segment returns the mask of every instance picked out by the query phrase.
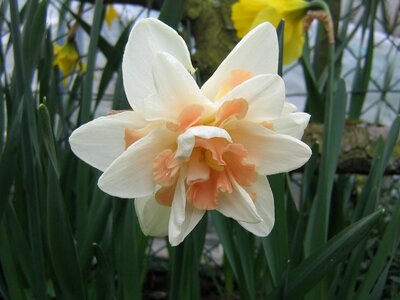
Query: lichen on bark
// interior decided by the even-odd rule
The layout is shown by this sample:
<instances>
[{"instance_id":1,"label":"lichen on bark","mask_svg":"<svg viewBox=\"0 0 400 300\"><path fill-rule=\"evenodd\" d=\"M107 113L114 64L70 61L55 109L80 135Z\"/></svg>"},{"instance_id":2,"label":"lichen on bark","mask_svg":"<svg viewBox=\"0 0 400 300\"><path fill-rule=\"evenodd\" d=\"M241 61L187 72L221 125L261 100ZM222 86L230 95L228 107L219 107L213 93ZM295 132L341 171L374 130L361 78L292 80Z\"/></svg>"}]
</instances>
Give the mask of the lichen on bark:
<instances>
[{"instance_id":1,"label":"lichen on bark","mask_svg":"<svg viewBox=\"0 0 400 300\"><path fill-rule=\"evenodd\" d=\"M187 0L185 4L185 18L190 21L192 33L195 39L195 52L192 57L195 66L198 68L202 82L205 82L213 73L217 67L227 55L231 51L238 41L231 19L231 7L235 0Z\"/></svg>"}]
</instances>

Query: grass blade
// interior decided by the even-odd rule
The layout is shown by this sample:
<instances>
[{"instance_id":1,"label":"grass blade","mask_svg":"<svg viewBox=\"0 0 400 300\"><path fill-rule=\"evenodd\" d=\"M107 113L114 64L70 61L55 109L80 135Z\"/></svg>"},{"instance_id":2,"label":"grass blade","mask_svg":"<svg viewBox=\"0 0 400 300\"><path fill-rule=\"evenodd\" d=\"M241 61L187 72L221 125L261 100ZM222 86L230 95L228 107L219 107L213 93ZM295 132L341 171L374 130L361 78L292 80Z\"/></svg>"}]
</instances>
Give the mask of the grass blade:
<instances>
[{"instance_id":1,"label":"grass blade","mask_svg":"<svg viewBox=\"0 0 400 300\"><path fill-rule=\"evenodd\" d=\"M324 278L325 274L330 271L334 267L341 262L354 247L373 227L377 223L384 212L379 210L351 225L340 233L327 242L328 243L318 250L311 256L298 265L297 267L290 271L288 276L289 280L286 288L285 299L298 299Z\"/></svg>"}]
</instances>

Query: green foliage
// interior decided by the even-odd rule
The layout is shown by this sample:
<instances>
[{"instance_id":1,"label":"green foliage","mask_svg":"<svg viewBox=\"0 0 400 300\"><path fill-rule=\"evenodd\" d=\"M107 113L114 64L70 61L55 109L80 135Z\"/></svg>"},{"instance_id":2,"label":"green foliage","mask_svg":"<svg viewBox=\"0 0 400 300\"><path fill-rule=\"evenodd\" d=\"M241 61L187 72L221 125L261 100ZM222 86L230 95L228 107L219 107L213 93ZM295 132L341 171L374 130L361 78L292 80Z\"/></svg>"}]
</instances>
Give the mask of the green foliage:
<instances>
[{"instance_id":1,"label":"green foliage","mask_svg":"<svg viewBox=\"0 0 400 300\"><path fill-rule=\"evenodd\" d=\"M151 254L153 240L142 233L135 213L133 200L116 199L102 193L97 186L98 172L77 159L69 148L68 137L76 127L93 119L97 111L106 101L108 90L113 88L113 98L105 105L114 109L127 109L128 105L123 90L121 67L122 54L134 19L124 24L114 45L103 34L105 5L102 0L96 0L94 6L85 3L79 11L67 0L29 0L19 7L20 1L0 1L0 29L11 36L3 39L0 50L0 298L8 300L41 299L144 299L147 274L153 271L156 259ZM386 295L391 270L398 260L400 240L400 204L397 198L387 211L380 209L383 176L399 136L400 117L396 117L386 140L381 138L376 147L370 172L363 184L356 184L356 174L338 175L336 171L341 140L346 118L360 119L367 93L348 94L345 82L340 76L343 52L358 27L362 29L368 51L357 62L352 89L366 91L369 85L374 55L374 22L380 4L379 0L367 2L366 15L349 31L349 18L344 19L338 37L340 44L328 46L326 62L313 55L313 49L306 44L301 62L308 93L307 109L314 120L324 123L326 133L322 144L312 146L313 155L302 171L299 192L294 191L296 174L280 174L268 177L275 199L275 227L267 238L256 238L235 222L214 211L204 218L181 245L168 248L169 261L161 265L169 272L166 289L170 299L201 299L203 282L199 276L200 271L211 277L220 295L245 299L374 299L396 296L400 289L394 287L391 295ZM53 42L67 38L66 18L71 28L78 26L83 37L89 41L87 49L78 48L87 66L85 72L62 74L54 64ZM211 265L204 268L205 237L211 223L224 252L222 266ZM159 18L176 29L182 17L184 1L177 2L165 0ZM46 22L50 6L61 12L57 27ZM390 90L394 70L389 67L384 80L385 87ZM101 75L96 72L101 56L106 60ZM365 271L365 259L371 251L373 255ZM279 40L283 40L283 22L278 30ZM91 20L82 15L82 11L92 11ZM386 29L392 30L385 15Z\"/></svg>"}]
</instances>

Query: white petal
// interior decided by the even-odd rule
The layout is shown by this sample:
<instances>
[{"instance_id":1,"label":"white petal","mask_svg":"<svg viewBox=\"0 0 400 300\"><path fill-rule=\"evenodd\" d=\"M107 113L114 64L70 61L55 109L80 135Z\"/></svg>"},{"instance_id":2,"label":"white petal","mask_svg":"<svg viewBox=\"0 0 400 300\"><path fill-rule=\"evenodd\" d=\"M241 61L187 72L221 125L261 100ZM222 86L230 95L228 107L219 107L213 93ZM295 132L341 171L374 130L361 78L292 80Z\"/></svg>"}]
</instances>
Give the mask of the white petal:
<instances>
[{"instance_id":1,"label":"white petal","mask_svg":"<svg viewBox=\"0 0 400 300\"><path fill-rule=\"evenodd\" d=\"M228 124L227 129L230 133L232 140L236 143L242 144L248 152L248 161L256 165L257 172L261 175L268 175L291 171L300 167L306 163L311 155L311 150L308 145L288 135L279 134L260 125L246 121L236 121Z\"/></svg>"},{"instance_id":2,"label":"white petal","mask_svg":"<svg viewBox=\"0 0 400 300\"><path fill-rule=\"evenodd\" d=\"M169 241L172 246L176 246L182 242L187 235L191 232L201 219L205 212L194 208L191 204L186 201L186 192L184 180L185 176L185 172L184 169L180 176L175 193L172 205L168 231L169 235Z\"/></svg>"},{"instance_id":3,"label":"white petal","mask_svg":"<svg viewBox=\"0 0 400 300\"><path fill-rule=\"evenodd\" d=\"M223 138L230 142L232 142L231 138L227 131L221 128L212 126L196 126L188 129L182 134L178 138L178 148L175 157L179 158L180 157L188 158L191 154L194 146L195 146L195 138L198 137L206 139L215 138Z\"/></svg>"},{"instance_id":4,"label":"white petal","mask_svg":"<svg viewBox=\"0 0 400 300\"><path fill-rule=\"evenodd\" d=\"M140 226L144 234L149 236L158 237L166 236L168 233L168 225L170 214L171 208L167 206L161 205L155 200L154 195L150 196L151 197L138 198L134 201L136 213L139 221Z\"/></svg>"},{"instance_id":5,"label":"white petal","mask_svg":"<svg viewBox=\"0 0 400 300\"><path fill-rule=\"evenodd\" d=\"M190 58L190 54L184 41L173 29L158 20L149 18L141 20L134 26L130 34L125 50L122 63L123 77L125 91L130 104L132 108L140 110L146 97L155 93L155 88L152 76L152 65L154 57L158 52L163 51L173 55L176 59L182 63L185 68L191 72L194 70L191 64Z\"/></svg>"},{"instance_id":6,"label":"white petal","mask_svg":"<svg viewBox=\"0 0 400 300\"><path fill-rule=\"evenodd\" d=\"M69 139L72 151L81 159L87 163L100 170L103 171L120 155L125 151L125 142L124 138L125 132L125 128L138 129L145 127L148 123L144 119L142 115L138 112L128 111L130 112L124 112L113 115L98 118L77 128L72 134Z\"/></svg>"},{"instance_id":7,"label":"white petal","mask_svg":"<svg viewBox=\"0 0 400 300\"><path fill-rule=\"evenodd\" d=\"M139 140L133 144L106 169L103 175L99 178L98 185L103 191L111 195L122 198L131 198L148 196L154 192L155 184L153 180L152 169L154 158L163 150L171 147L175 138L171 131L164 128L158 128Z\"/></svg>"},{"instance_id":8,"label":"white petal","mask_svg":"<svg viewBox=\"0 0 400 300\"><path fill-rule=\"evenodd\" d=\"M264 75L259 75L252 78L239 85L222 98L216 102L216 105L221 105L224 101L239 98L243 98L248 102L249 106L248 111L246 115L246 119L256 122L261 122L272 118L276 118L281 115L285 97L285 87L283 79L280 76L272 74L262 74Z\"/></svg>"},{"instance_id":9,"label":"white petal","mask_svg":"<svg viewBox=\"0 0 400 300\"><path fill-rule=\"evenodd\" d=\"M282 114L292 113L297 111L297 109L296 105L293 104L288 102L285 102L284 105L282 112Z\"/></svg>"},{"instance_id":10,"label":"white petal","mask_svg":"<svg viewBox=\"0 0 400 300\"><path fill-rule=\"evenodd\" d=\"M219 193L218 198L218 205L217 210L226 216L234 219L238 221L241 221L249 223L259 223L263 220L258 213L253 201L247 191L238 184L234 179L235 178L230 177L231 182L233 186L233 190L232 193Z\"/></svg>"},{"instance_id":11,"label":"white petal","mask_svg":"<svg viewBox=\"0 0 400 300\"><path fill-rule=\"evenodd\" d=\"M273 195L268 181L265 176L259 176L257 182L249 188L245 188L249 193L253 192L256 193L256 197L255 204L257 211L262 218L262 223L254 224L243 222L238 223L247 230L258 236L267 236L271 231L274 225L275 216L274 201Z\"/></svg>"},{"instance_id":12,"label":"white petal","mask_svg":"<svg viewBox=\"0 0 400 300\"><path fill-rule=\"evenodd\" d=\"M214 99L223 81L227 79L232 70L242 70L250 72L254 75L265 74L276 74L278 65L278 41L275 28L269 23L263 23L258 26L248 33L236 46L220 65L210 79L203 85L202 90L207 97Z\"/></svg>"},{"instance_id":13,"label":"white petal","mask_svg":"<svg viewBox=\"0 0 400 300\"><path fill-rule=\"evenodd\" d=\"M309 114L301 112L291 113L283 115L279 118L275 120L272 120L274 130L278 133L282 134L286 134L298 139L299 139L303 136L304 130L307 126L309 122L310 116Z\"/></svg>"},{"instance_id":14,"label":"white petal","mask_svg":"<svg viewBox=\"0 0 400 300\"><path fill-rule=\"evenodd\" d=\"M177 59L165 52L159 52L154 59L152 73L157 94L149 97L144 104L144 112L147 120L153 120L162 119L175 121L185 107L196 104L205 107L211 107L212 105L211 101L204 97L194 79L181 63Z\"/></svg>"}]
</instances>

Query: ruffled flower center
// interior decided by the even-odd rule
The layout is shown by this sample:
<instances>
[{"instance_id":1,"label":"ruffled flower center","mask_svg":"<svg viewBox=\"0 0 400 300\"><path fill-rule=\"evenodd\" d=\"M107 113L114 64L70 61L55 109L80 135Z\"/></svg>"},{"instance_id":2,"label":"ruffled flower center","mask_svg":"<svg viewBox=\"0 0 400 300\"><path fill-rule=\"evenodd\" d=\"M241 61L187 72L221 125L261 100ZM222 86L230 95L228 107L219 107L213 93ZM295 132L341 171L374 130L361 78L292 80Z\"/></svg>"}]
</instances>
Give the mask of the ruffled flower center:
<instances>
[{"instance_id":1,"label":"ruffled flower center","mask_svg":"<svg viewBox=\"0 0 400 300\"><path fill-rule=\"evenodd\" d=\"M247 162L247 152L242 145L231 143L222 138L214 138L208 139L196 138L195 146L189 158L186 162L187 172L187 176L185 181L187 201L192 204L195 208L202 210L209 210L216 209L218 205L218 195L220 192L227 193L232 193L233 187L232 182L233 180L242 186L250 186L256 181L257 175L254 165ZM168 205L172 205L174 194L180 167L183 164L174 158L175 152L169 149L160 153L153 162L153 174L155 182L161 186L156 195L157 201L161 204ZM254 201L256 195L252 195Z\"/></svg>"}]
</instances>

